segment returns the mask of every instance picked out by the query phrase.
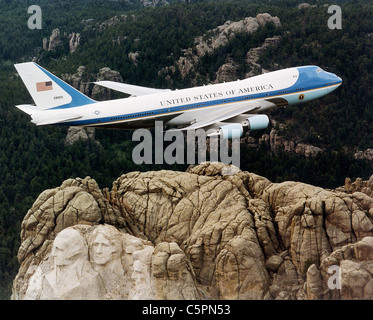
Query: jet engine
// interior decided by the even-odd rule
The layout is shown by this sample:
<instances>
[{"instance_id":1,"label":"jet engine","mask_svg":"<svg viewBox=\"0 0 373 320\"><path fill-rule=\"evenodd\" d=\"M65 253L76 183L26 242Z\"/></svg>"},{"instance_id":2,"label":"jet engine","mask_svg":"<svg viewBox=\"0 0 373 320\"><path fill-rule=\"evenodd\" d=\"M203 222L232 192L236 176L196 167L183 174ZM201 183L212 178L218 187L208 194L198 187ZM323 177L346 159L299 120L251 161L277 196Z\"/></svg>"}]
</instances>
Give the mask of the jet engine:
<instances>
[{"instance_id":1,"label":"jet engine","mask_svg":"<svg viewBox=\"0 0 373 320\"><path fill-rule=\"evenodd\" d=\"M244 123L241 125L243 125L247 126L249 130L258 130L265 129L268 127L269 123L269 119L267 115L261 114L259 115L254 115L250 117L248 117Z\"/></svg>"},{"instance_id":2,"label":"jet engine","mask_svg":"<svg viewBox=\"0 0 373 320\"><path fill-rule=\"evenodd\" d=\"M245 132L249 130L257 130L266 129L269 124L269 120L268 116L263 114L258 115L245 115L243 114L235 118L235 121L241 121L241 123L229 123L220 125L220 128L211 133L207 135L210 136L221 135L223 139L240 138L243 134Z\"/></svg>"},{"instance_id":3,"label":"jet engine","mask_svg":"<svg viewBox=\"0 0 373 320\"><path fill-rule=\"evenodd\" d=\"M224 125L220 127L220 134L222 135L223 139L229 139L238 138L242 136L244 130L243 129L242 125L238 123L234 123L230 124Z\"/></svg>"}]
</instances>

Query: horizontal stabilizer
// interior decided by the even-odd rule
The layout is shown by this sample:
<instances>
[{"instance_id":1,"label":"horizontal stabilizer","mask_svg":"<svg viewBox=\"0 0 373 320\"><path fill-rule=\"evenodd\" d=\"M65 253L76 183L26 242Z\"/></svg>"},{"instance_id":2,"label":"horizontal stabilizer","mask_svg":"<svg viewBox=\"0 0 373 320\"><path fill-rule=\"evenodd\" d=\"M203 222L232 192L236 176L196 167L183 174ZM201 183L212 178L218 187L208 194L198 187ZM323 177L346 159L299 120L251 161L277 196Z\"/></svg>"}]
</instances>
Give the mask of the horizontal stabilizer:
<instances>
[{"instance_id":1,"label":"horizontal stabilizer","mask_svg":"<svg viewBox=\"0 0 373 320\"><path fill-rule=\"evenodd\" d=\"M16 107L22 111L30 115L37 111L39 109L35 106L31 105L17 105Z\"/></svg>"},{"instance_id":2,"label":"horizontal stabilizer","mask_svg":"<svg viewBox=\"0 0 373 320\"><path fill-rule=\"evenodd\" d=\"M93 82L97 85L101 86L120 92L128 94L132 96L137 96L146 95L164 92L171 91L170 89L158 89L152 88L133 85L127 84L111 81L99 81L97 82Z\"/></svg>"},{"instance_id":3,"label":"horizontal stabilizer","mask_svg":"<svg viewBox=\"0 0 373 320\"><path fill-rule=\"evenodd\" d=\"M37 126L45 125L56 124L77 119L82 118L82 115L72 114L66 114L58 116L54 116L51 119L36 123Z\"/></svg>"}]
</instances>

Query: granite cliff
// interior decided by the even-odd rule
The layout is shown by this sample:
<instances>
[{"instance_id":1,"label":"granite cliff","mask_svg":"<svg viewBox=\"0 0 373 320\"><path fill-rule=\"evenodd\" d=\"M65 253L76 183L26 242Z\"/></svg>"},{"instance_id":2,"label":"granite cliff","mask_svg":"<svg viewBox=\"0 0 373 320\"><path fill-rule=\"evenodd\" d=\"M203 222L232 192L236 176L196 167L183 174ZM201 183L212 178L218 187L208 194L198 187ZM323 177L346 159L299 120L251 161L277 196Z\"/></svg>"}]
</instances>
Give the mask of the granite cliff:
<instances>
[{"instance_id":1,"label":"granite cliff","mask_svg":"<svg viewBox=\"0 0 373 320\"><path fill-rule=\"evenodd\" d=\"M263 177L218 163L204 163L190 168L185 172L166 171L148 172L133 172L123 175L113 182L112 189L100 189L95 180L89 177L65 180L58 188L44 190L27 213L22 223L21 240L18 256L20 267L13 284L12 299L373 299L373 176L367 181L346 182L345 186L332 191L298 182L274 183Z\"/></svg>"}]
</instances>

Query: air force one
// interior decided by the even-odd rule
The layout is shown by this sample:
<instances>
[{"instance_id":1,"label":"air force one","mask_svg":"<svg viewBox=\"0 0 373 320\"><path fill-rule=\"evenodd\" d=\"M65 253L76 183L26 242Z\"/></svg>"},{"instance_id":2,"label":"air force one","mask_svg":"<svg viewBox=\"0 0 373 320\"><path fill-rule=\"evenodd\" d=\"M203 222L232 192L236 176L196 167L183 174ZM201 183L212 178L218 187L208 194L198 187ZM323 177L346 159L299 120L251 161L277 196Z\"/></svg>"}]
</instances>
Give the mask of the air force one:
<instances>
[{"instance_id":1,"label":"air force one","mask_svg":"<svg viewBox=\"0 0 373 320\"><path fill-rule=\"evenodd\" d=\"M176 90L150 88L109 81L99 81L94 84L131 95L127 98L118 99L107 101L96 101L88 97L34 62L28 62L14 65L18 72L36 105L17 105L16 107L30 115L33 123L39 126L44 125L64 125L68 126L117 128L130 129L154 127L155 121L162 121L166 126L175 128L182 131L193 130L202 128L207 131L208 135L220 135L224 138L232 138L243 135L244 131L264 129L268 127L269 119L267 115L261 113L272 108L296 104L319 98L331 92L341 85L342 79L335 74L327 72L316 66L305 66L289 68L231 82L207 85L198 87Z\"/></svg>"}]
</instances>

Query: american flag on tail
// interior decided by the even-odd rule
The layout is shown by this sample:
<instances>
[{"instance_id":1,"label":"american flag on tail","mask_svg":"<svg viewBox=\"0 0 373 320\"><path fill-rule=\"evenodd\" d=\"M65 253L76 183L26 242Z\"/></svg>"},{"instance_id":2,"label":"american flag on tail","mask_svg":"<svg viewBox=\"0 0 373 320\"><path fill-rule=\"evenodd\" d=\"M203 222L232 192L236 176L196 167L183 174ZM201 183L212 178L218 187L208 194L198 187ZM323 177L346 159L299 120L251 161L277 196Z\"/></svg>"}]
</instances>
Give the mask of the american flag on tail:
<instances>
[{"instance_id":1,"label":"american flag on tail","mask_svg":"<svg viewBox=\"0 0 373 320\"><path fill-rule=\"evenodd\" d=\"M36 83L37 92L39 92L51 90L53 89L52 82L53 81L47 81L45 82L40 82Z\"/></svg>"}]
</instances>

